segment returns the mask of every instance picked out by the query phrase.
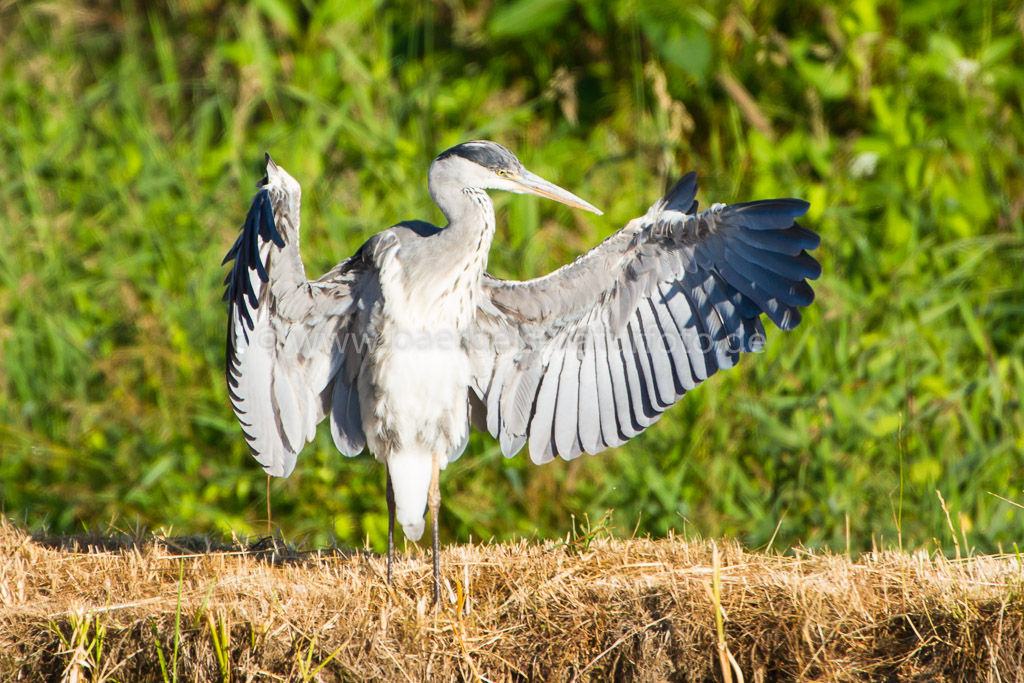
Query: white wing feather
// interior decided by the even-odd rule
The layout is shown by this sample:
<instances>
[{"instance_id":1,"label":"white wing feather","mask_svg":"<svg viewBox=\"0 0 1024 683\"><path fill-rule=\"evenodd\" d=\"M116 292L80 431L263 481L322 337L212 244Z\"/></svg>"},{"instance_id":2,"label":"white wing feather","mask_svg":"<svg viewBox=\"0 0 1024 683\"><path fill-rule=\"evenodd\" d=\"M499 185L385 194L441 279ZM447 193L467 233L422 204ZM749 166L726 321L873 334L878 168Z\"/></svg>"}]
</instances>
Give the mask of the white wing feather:
<instances>
[{"instance_id":1,"label":"white wing feather","mask_svg":"<svg viewBox=\"0 0 1024 683\"><path fill-rule=\"evenodd\" d=\"M352 402L355 389L344 384L342 373L345 349L340 342L350 321L360 273L345 261L319 281L307 282L298 247L300 189L297 182L268 158L267 173L247 215L241 234L223 262L235 261L225 283L229 311L226 374L231 402L256 460L273 476L288 476L294 468L299 451L315 437L316 428L339 392ZM364 442L360 423L346 412L344 420L332 420L332 433L342 452L356 456Z\"/></svg>"}]
</instances>

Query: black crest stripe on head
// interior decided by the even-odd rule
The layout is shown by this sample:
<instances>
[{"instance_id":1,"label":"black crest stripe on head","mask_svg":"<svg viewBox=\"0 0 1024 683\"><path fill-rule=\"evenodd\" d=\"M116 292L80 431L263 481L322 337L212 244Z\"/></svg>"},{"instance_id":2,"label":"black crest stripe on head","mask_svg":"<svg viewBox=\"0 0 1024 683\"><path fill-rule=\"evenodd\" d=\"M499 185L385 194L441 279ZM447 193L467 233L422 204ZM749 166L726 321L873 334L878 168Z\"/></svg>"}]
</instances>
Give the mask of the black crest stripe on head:
<instances>
[{"instance_id":1,"label":"black crest stripe on head","mask_svg":"<svg viewBox=\"0 0 1024 683\"><path fill-rule=\"evenodd\" d=\"M447 150L437 157L440 160L454 156L458 156L478 164L483 167L493 171L505 169L513 169L519 166L516 157L504 147L496 143L485 141L474 141L458 145Z\"/></svg>"}]
</instances>

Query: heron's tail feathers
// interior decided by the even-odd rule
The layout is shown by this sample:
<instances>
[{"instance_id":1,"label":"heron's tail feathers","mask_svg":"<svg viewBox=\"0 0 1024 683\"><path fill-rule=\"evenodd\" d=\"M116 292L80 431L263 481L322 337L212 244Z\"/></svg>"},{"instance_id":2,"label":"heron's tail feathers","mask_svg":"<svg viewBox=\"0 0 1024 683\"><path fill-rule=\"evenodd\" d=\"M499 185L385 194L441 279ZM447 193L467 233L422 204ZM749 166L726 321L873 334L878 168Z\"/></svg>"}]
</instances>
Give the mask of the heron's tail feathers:
<instances>
[{"instance_id":1,"label":"heron's tail feathers","mask_svg":"<svg viewBox=\"0 0 1024 683\"><path fill-rule=\"evenodd\" d=\"M405 449L393 453L387 458L388 470L394 492L396 507L396 517L407 538L415 542L421 538L425 527L424 518L430 484L432 465L432 454L426 450L416 450Z\"/></svg>"}]
</instances>

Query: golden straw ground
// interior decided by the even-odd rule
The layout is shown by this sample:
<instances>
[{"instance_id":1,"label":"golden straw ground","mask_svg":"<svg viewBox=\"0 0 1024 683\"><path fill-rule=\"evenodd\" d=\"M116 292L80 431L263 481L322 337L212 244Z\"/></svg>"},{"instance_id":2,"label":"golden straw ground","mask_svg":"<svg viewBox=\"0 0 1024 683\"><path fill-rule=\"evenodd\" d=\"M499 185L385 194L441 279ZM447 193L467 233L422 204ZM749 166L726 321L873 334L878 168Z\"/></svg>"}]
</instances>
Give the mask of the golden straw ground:
<instances>
[{"instance_id":1,"label":"golden straw ground","mask_svg":"<svg viewBox=\"0 0 1024 683\"><path fill-rule=\"evenodd\" d=\"M1024 648L1024 568L1016 555L973 557L958 562L925 553L874 552L855 562L843 556L798 552L793 556L750 553L733 544L718 545L718 582L714 581L713 543L670 538L661 541L582 538L579 542L458 546L445 549L445 603L437 614L430 607L431 566L426 552L406 554L397 562L394 591L386 587L384 559L373 554L300 552L268 542L232 551L200 539L125 538L34 539L5 521L0 523L0 679L172 680L175 670L180 680L532 680L543 681L666 680L722 680L723 660L735 659L731 680L1020 680ZM726 657L720 657L715 601L720 601Z\"/></svg>"}]
</instances>

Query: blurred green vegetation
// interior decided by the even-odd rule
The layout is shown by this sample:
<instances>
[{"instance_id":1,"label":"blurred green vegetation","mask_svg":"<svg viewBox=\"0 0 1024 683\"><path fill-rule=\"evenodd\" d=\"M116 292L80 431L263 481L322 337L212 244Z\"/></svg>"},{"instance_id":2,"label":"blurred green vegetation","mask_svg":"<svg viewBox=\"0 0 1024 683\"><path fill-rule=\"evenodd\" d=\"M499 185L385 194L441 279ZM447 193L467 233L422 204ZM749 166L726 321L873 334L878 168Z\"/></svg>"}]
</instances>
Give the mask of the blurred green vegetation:
<instances>
[{"instance_id":1,"label":"blurred green vegetation","mask_svg":"<svg viewBox=\"0 0 1024 683\"><path fill-rule=\"evenodd\" d=\"M490 138L508 145L531 168L605 209L601 218L530 198L496 195L500 225L489 268L498 276L527 278L553 270L644 211L679 173L699 171L702 203L797 195L814 203L806 223L823 234L818 298L795 333L769 332L769 349L693 392L648 433L614 452L535 468L524 455L506 461L491 438L476 433L466 454L443 475L443 539L565 535L575 517L597 520L610 508L616 533L729 535L753 546L802 544L864 551L876 544L952 548L936 489L943 493L958 531L980 552L1008 548L1024 536L1024 512L992 494L1022 503L1024 483L1024 221L1024 15L1007 3L961 0L802 2L615 0L602 4L574 0L330 2L183 0L160 9L134 1L0 3L0 501L5 513L19 523L59 531L142 524L176 531L258 533L265 529L265 476L249 455L228 403L223 378L222 256L234 240L268 151L303 184L303 256L312 278L351 253L367 236L404 218L442 219L425 191L425 170L436 153L465 139ZM290 479L272 481L274 520L287 536L381 548L387 532L382 469L368 457L344 459L323 426Z\"/></svg>"}]
</instances>

